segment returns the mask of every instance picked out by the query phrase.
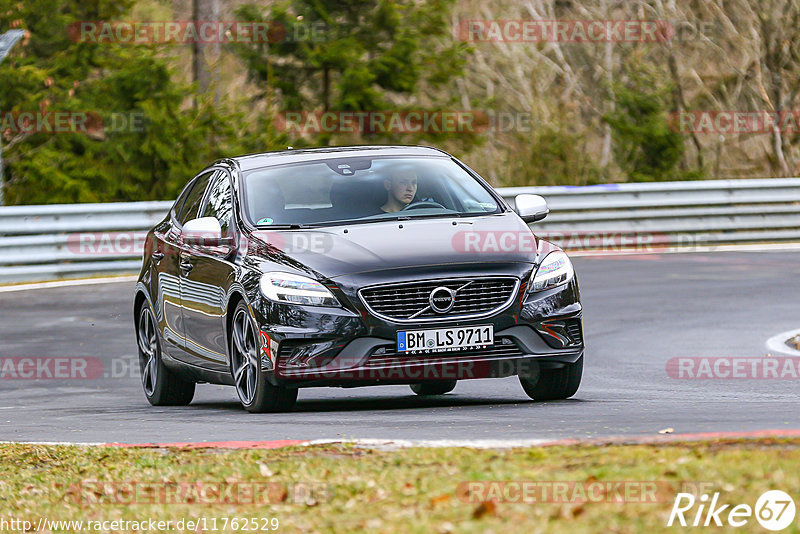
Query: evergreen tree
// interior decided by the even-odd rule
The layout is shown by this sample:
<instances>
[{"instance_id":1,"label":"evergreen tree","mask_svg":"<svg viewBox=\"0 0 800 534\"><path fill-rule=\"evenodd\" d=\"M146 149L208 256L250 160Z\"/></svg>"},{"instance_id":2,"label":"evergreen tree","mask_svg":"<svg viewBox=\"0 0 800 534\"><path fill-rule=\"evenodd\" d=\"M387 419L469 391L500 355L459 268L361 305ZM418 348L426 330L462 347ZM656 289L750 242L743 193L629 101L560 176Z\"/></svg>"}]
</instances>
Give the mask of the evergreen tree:
<instances>
[{"instance_id":1,"label":"evergreen tree","mask_svg":"<svg viewBox=\"0 0 800 534\"><path fill-rule=\"evenodd\" d=\"M0 107L5 165L5 197L8 204L31 204L166 199L173 197L191 177L210 161L241 148L234 127L237 121L221 115L208 101L194 108L190 105L193 88L177 83L162 45L100 42L83 42L70 30L80 21L126 20L133 0L25 0L0 0L0 33L11 27L26 29L29 35L0 66ZM51 117L58 111L89 118L87 131L76 126L73 133L25 131L15 119L20 113L32 112Z\"/></svg>"},{"instance_id":2,"label":"evergreen tree","mask_svg":"<svg viewBox=\"0 0 800 534\"><path fill-rule=\"evenodd\" d=\"M279 109L293 111L387 111L407 109L452 109L456 101L456 92L452 90L455 78L463 73L468 47L453 40L449 15L454 0L428 0L424 2L401 0L292 0L276 3L265 13L258 4L246 4L237 9L237 20L270 21L269 43L236 44L235 51L244 60L250 78L263 88L262 96ZM439 140L447 137L422 133L420 139ZM326 145L332 139L321 134L313 141Z\"/></svg>"}]
</instances>

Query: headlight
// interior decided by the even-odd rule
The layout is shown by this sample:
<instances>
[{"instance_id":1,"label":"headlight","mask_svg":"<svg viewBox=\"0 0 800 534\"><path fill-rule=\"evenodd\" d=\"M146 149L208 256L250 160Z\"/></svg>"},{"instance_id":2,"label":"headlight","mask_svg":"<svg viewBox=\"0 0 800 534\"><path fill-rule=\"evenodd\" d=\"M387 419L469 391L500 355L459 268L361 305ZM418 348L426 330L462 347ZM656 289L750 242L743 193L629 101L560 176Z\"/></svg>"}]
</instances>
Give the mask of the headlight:
<instances>
[{"instance_id":1,"label":"headlight","mask_svg":"<svg viewBox=\"0 0 800 534\"><path fill-rule=\"evenodd\" d=\"M316 306L341 306L335 296L323 285L317 281L303 276L288 273L276 272L268 272L263 275L260 281L261 292L269 299L277 302Z\"/></svg>"},{"instance_id":2,"label":"headlight","mask_svg":"<svg viewBox=\"0 0 800 534\"><path fill-rule=\"evenodd\" d=\"M566 283L570 281L574 274L574 269L566 253L562 251L554 251L547 255L533 275L530 282L529 287L529 291L540 291L552 288Z\"/></svg>"}]
</instances>

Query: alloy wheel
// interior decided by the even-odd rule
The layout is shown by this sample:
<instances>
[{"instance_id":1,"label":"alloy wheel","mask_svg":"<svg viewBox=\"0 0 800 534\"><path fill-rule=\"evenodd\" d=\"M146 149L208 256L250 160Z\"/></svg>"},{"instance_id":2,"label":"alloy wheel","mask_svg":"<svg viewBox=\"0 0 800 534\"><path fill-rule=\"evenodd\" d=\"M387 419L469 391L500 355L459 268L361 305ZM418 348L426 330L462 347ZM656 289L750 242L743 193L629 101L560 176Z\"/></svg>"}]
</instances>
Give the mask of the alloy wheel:
<instances>
[{"instance_id":1,"label":"alloy wheel","mask_svg":"<svg viewBox=\"0 0 800 534\"><path fill-rule=\"evenodd\" d=\"M140 351L139 357L140 361L141 378L145 393L151 397L154 393L158 376L158 350L159 350L155 327L151 312L148 307L143 306L140 316L137 334Z\"/></svg>"},{"instance_id":2,"label":"alloy wheel","mask_svg":"<svg viewBox=\"0 0 800 534\"><path fill-rule=\"evenodd\" d=\"M243 404L250 405L255 397L258 374L258 364L259 358L255 332L250 318L246 310L239 310L234 317L233 324L233 352L232 365L237 392Z\"/></svg>"}]
</instances>

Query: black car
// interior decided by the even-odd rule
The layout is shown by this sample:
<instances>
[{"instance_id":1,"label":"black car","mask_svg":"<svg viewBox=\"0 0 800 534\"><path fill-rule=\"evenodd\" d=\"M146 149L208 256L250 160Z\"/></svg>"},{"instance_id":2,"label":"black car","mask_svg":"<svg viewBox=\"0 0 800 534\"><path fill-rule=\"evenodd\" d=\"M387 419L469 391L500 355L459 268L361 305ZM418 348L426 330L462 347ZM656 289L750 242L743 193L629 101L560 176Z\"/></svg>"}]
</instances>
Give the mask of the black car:
<instances>
[{"instance_id":1,"label":"black car","mask_svg":"<svg viewBox=\"0 0 800 534\"><path fill-rule=\"evenodd\" d=\"M535 237L527 224L544 218L549 211L543 198L533 195L517 195L514 211L477 173L444 151L424 147L347 147L276 152L219 160L189 182L164 220L147 233L142 271L135 289L134 314L144 392L152 405L184 405L191 402L197 382L234 385L243 406L251 412L287 410L295 404L299 387L407 384L419 395L447 394L460 379L517 376L529 397L540 400L565 399L577 392L582 374L584 345L578 284L570 259L557 246Z\"/></svg>"}]
</instances>

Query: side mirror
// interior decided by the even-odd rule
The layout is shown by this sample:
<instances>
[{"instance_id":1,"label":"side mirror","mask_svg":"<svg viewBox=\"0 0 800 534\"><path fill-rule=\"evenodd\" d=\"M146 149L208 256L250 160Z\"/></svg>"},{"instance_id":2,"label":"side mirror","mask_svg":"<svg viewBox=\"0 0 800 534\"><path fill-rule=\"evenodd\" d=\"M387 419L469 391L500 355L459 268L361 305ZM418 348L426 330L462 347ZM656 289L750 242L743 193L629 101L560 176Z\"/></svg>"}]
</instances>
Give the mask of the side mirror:
<instances>
[{"instance_id":1,"label":"side mirror","mask_svg":"<svg viewBox=\"0 0 800 534\"><path fill-rule=\"evenodd\" d=\"M213 247L232 246L233 240L229 237L223 237L220 223L215 217L203 217L188 221L183 228L183 239L184 243L205 247Z\"/></svg>"},{"instance_id":2,"label":"side mirror","mask_svg":"<svg viewBox=\"0 0 800 534\"><path fill-rule=\"evenodd\" d=\"M531 194L523 194L515 196L515 211L526 223L530 223L542 220L549 214L549 209L546 201L542 196Z\"/></svg>"}]
</instances>

